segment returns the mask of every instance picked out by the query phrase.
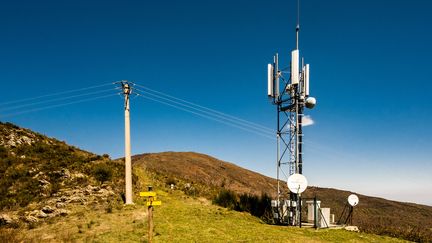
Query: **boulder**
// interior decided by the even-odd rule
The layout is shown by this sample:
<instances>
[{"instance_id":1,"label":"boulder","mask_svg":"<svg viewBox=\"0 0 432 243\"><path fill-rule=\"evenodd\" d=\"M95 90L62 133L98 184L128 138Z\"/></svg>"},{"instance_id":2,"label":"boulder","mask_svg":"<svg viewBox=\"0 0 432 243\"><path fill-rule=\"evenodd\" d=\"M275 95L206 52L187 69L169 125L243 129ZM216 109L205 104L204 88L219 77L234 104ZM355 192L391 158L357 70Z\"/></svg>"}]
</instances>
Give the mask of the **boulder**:
<instances>
[{"instance_id":1,"label":"boulder","mask_svg":"<svg viewBox=\"0 0 432 243\"><path fill-rule=\"evenodd\" d=\"M61 174L62 178L69 179L67 178L71 178L71 174L69 170L64 168L64 169L61 170Z\"/></svg>"},{"instance_id":2,"label":"boulder","mask_svg":"<svg viewBox=\"0 0 432 243\"><path fill-rule=\"evenodd\" d=\"M40 210L37 215L38 218L46 218L49 216L41 210Z\"/></svg>"},{"instance_id":3,"label":"boulder","mask_svg":"<svg viewBox=\"0 0 432 243\"><path fill-rule=\"evenodd\" d=\"M63 196L56 201L58 202L65 202L69 199L68 198L67 196Z\"/></svg>"},{"instance_id":4,"label":"boulder","mask_svg":"<svg viewBox=\"0 0 432 243\"><path fill-rule=\"evenodd\" d=\"M52 207L48 206L44 206L42 209L42 212L49 214L54 212L55 211Z\"/></svg>"},{"instance_id":5,"label":"boulder","mask_svg":"<svg viewBox=\"0 0 432 243\"><path fill-rule=\"evenodd\" d=\"M9 225L13 223L14 223L14 221L9 215L5 214L1 214L0 217L0 226L3 225Z\"/></svg>"},{"instance_id":6,"label":"boulder","mask_svg":"<svg viewBox=\"0 0 432 243\"><path fill-rule=\"evenodd\" d=\"M56 208L62 208L66 207L66 204L62 202L57 202L56 204Z\"/></svg>"},{"instance_id":7,"label":"boulder","mask_svg":"<svg viewBox=\"0 0 432 243\"><path fill-rule=\"evenodd\" d=\"M359 232L359 230L357 226L347 226L343 228L346 229L344 230L355 232Z\"/></svg>"},{"instance_id":8,"label":"boulder","mask_svg":"<svg viewBox=\"0 0 432 243\"><path fill-rule=\"evenodd\" d=\"M56 212L57 215L60 216L67 216L69 213L69 211L65 209L58 209Z\"/></svg>"},{"instance_id":9,"label":"boulder","mask_svg":"<svg viewBox=\"0 0 432 243\"><path fill-rule=\"evenodd\" d=\"M104 189L101 189L97 191L97 193L103 196L104 195L108 195L109 194L108 190Z\"/></svg>"},{"instance_id":10,"label":"boulder","mask_svg":"<svg viewBox=\"0 0 432 243\"><path fill-rule=\"evenodd\" d=\"M85 198L84 198L81 196L77 196L79 195L75 196L74 196L69 199L69 203L84 203L86 201Z\"/></svg>"},{"instance_id":11,"label":"boulder","mask_svg":"<svg viewBox=\"0 0 432 243\"><path fill-rule=\"evenodd\" d=\"M29 223L34 223L38 222L38 219L35 217L30 215L25 217L24 216L24 221L28 222Z\"/></svg>"},{"instance_id":12,"label":"boulder","mask_svg":"<svg viewBox=\"0 0 432 243\"><path fill-rule=\"evenodd\" d=\"M86 177L87 176L81 173L75 173L71 175L72 179L81 179Z\"/></svg>"}]
</instances>

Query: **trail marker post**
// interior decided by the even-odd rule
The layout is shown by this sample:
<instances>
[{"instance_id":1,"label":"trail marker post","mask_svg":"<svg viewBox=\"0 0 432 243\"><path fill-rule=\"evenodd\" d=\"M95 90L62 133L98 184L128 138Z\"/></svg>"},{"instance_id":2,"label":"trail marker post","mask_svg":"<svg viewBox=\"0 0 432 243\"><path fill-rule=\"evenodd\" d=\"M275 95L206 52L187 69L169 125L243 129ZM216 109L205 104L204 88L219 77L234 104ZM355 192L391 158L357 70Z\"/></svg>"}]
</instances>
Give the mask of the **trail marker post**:
<instances>
[{"instance_id":1,"label":"trail marker post","mask_svg":"<svg viewBox=\"0 0 432 243\"><path fill-rule=\"evenodd\" d=\"M142 197L146 197L146 204L148 208L148 239L149 243L153 242L152 241L153 231L154 226L153 221L153 206L158 206L162 204L162 202L156 200L157 198L156 192L154 192L152 186L148 186L148 191L146 192L140 192L140 196Z\"/></svg>"}]
</instances>

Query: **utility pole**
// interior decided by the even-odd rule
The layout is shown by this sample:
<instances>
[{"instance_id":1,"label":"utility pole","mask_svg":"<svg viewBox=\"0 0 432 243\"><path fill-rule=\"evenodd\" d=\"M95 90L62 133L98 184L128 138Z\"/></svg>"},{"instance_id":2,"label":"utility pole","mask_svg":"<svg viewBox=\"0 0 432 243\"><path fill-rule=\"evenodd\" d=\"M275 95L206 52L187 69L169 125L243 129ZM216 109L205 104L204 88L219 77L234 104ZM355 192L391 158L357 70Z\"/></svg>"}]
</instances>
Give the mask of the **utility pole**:
<instances>
[{"instance_id":1,"label":"utility pole","mask_svg":"<svg viewBox=\"0 0 432 243\"><path fill-rule=\"evenodd\" d=\"M132 91L131 83L125 80L124 79L121 83L124 97L125 101L124 105L125 115L125 204L133 204L132 191L132 174L131 153L130 130L130 95Z\"/></svg>"}]
</instances>

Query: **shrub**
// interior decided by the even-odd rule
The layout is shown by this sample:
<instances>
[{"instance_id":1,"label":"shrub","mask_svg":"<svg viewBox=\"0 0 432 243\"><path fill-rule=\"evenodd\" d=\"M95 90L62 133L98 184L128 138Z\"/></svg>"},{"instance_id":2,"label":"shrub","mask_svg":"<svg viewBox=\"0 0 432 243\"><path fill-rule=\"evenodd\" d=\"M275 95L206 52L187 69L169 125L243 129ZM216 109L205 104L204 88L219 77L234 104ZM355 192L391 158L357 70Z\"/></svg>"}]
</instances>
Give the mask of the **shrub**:
<instances>
[{"instance_id":1,"label":"shrub","mask_svg":"<svg viewBox=\"0 0 432 243\"><path fill-rule=\"evenodd\" d=\"M234 192L233 192L229 190L223 189L218 194L213 200L213 203L230 209L237 209L238 207L237 198Z\"/></svg>"},{"instance_id":2,"label":"shrub","mask_svg":"<svg viewBox=\"0 0 432 243\"><path fill-rule=\"evenodd\" d=\"M172 177L168 177L166 180L166 185L170 187L172 185L170 184L176 185L176 180Z\"/></svg>"},{"instance_id":3,"label":"shrub","mask_svg":"<svg viewBox=\"0 0 432 243\"><path fill-rule=\"evenodd\" d=\"M97 181L98 180L101 184L102 183L106 181L110 181L112 178L113 173L111 168L108 165L104 164L98 164L93 170L93 175Z\"/></svg>"},{"instance_id":4,"label":"shrub","mask_svg":"<svg viewBox=\"0 0 432 243\"><path fill-rule=\"evenodd\" d=\"M227 208L233 209L237 211L244 211L249 213L254 216L258 217L268 223L272 223L272 219L271 198L265 194L260 197L255 195L243 194L238 197L234 192L224 189L222 189L213 200L213 203Z\"/></svg>"}]
</instances>

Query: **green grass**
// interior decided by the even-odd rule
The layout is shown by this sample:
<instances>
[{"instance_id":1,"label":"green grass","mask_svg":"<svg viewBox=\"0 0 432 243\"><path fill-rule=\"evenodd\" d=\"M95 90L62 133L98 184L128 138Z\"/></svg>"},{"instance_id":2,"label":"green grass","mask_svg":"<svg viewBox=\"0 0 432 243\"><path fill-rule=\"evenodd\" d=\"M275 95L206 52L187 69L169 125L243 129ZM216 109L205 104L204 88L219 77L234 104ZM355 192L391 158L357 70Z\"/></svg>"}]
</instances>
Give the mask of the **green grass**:
<instances>
[{"instance_id":1,"label":"green grass","mask_svg":"<svg viewBox=\"0 0 432 243\"><path fill-rule=\"evenodd\" d=\"M213 205L207 199L190 197L179 191L170 192L162 190L156 190L158 194L158 199L163 202L162 206L156 206L154 210L154 242L161 242L404 242L398 239L362 233L354 233L343 230L332 230L326 229L320 230L269 225L265 224L259 219L248 214L230 210ZM66 242L76 241L81 242L147 242L147 209L142 198L135 198L135 206L117 206L113 208L112 212L108 213L102 207L90 208L79 206L72 207L73 213L66 218L56 219L38 226L34 229L22 231L27 241ZM143 173L138 173L142 180Z\"/></svg>"}]
</instances>

